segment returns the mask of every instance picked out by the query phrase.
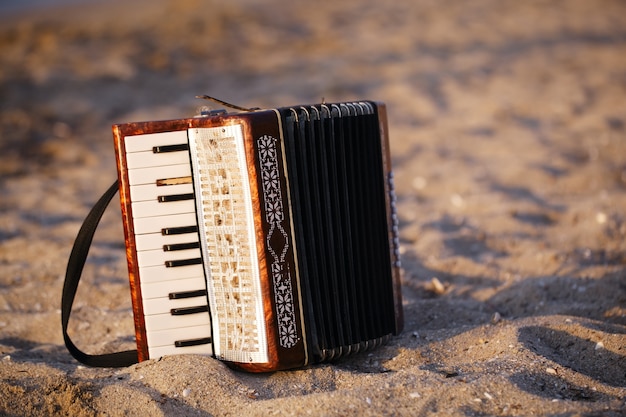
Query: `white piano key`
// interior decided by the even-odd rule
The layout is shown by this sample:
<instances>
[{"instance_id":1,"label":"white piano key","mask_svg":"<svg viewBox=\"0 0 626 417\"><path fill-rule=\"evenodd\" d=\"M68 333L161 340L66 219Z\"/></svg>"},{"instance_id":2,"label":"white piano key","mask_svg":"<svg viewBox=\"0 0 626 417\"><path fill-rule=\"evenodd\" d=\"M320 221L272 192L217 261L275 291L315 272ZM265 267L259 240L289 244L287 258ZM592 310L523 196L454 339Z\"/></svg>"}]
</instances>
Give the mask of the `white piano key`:
<instances>
[{"instance_id":1,"label":"white piano key","mask_svg":"<svg viewBox=\"0 0 626 417\"><path fill-rule=\"evenodd\" d=\"M195 277L185 279L171 280L151 283L141 282L142 299L148 299L168 297L170 292L192 291L200 289L206 288L206 284L203 276L199 277Z\"/></svg>"},{"instance_id":2,"label":"white piano key","mask_svg":"<svg viewBox=\"0 0 626 417\"><path fill-rule=\"evenodd\" d=\"M174 308L180 308L197 306L202 305L207 305L208 301L206 295L204 296L176 299L169 299L168 297L164 297L148 299L145 299L141 302L143 303L144 315L151 315L170 314L170 310ZM205 287L198 287L197 290L205 290ZM170 292L179 291L170 289Z\"/></svg>"},{"instance_id":3,"label":"white piano key","mask_svg":"<svg viewBox=\"0 0 626 417\"><path fill-rule=\"evenodd\" d=\"M152 167L157 167L169 165L186 164L190 164L188 151L180 151L170 152L154 153L151 147L149 151L132 153L126 153L126 160L128 169L132 169Z\"/></svg>"},{"instance_id":4,"label":"white piano key","mask_svg":"<svg viewBox=\"0 0 626 417\"><path fill-rule=\"evenodd\" d=\"M185 177L191 176L191 165L187 163L188 164L183 164L162 166L145 168L131 169L128 170L129 183L131 186L141 184L146 184L155 183L156 180L163 179Z\"/></svg>"},{"instance_id":5,"label":"white piano key","mask_svg":"<svg viewBox=\"0 0 626 417\"><path fill-rule=\"evenodd\" d=\"M175 235L163 235L160 233L152 233L150 234L144 234L136 236L135 240L136 250L139 251L162 249L164 245L171 244L185 243L198 242L198 233L190 233Z\"/></svg>"},{"instance_id":6,"label":"white piano key","mask_svg":"<svg viewBox=\"0 0 626 417\"><path fill-rule=\"evenodd\" d=\"M154 315L144 316L146 331L149 333L163 330L183 328L193 326L205 326L210 327L210 317L208 312L204 312L182 315L173 315L169 313Z\"/></svg>"},{"instance_id":7,"label":"white piano key","mask_svg":"<svg viewBox=\"0 0 626 417\"><path fill-rule=\"evenodd\" d=\"M187 130L183 130L179 131L174 131L128 136L124 138L126 153L138 152L151 150L154 146L178 144L183 143L188 143Z\"/></svg>"},{"instance_id":8,"label":"white piano key","mask_svg":"<svg viewBox=\"0 0 626 417\"><path fill-rule=\"evenodd\" d=\"M139 267L139 274L142 285L145 284L149 284L166 281L173 281L188 278L201 278L204 283L204 275L203 266L200 264L168 268L163 264L155 266L143 267ZM174 288L173 291L177 291L176 284L173 284ZM204 287L207 284L203 284Z\"/></svg>"},{"instance_id":9,"label":"white piano key","mask_svg":"<svg viewBox=\"0 0 626 417\"><path fill-rule=\"evenodd\" d=\"M201 326L182 327L177 329L172 329L149 332L147 332L147 339L149 347L166 346L172 346L174 349L174 343L177 341L202 338L211 337L211 329L210 325L205 325Z\"/></svg>"},{"instance_id":10,"label":"white piano key","mask_svg":"<svg viewBox=\"0 0 626 417\"><path fill-rule=\"evenodd\" d=\"M208 344L198 345L194 346L180 347L176 347L173 345L148 347L149 358L157 358L168 355L187 354L213 355L213 351L212 344L210 343Z\"/></svg>"},{"instance_id":11,"label":"white piano key","mask_svg":"<svg viewBox=\"0 0 626 417\"><path fill-rule=\"evenodd\" d=\"M174 214L191 213L195 213L195 203L193 199L191 200L174 201L164 202L160 202L156 200L149 201L135 202L132 203L132 213L134 218L140 218L158 216L166 216Z\"/></svg>"},{"instance_id":12,"label":"white piano key","mask_svg":"<svg viewBox=\"0 0 626 417\"><path fill-rule=\"evenodd\" d=\"M185 184L180 184L165 186L158 186L154 183L149 184L135 185L130 187L131 202L135 202L151 200L155 200L160 196L164 195L185 194L194 192L193 186L191 183Z\"/></svg>"},{"instance_id":13,"label":"white piano key","mask_svg":"<svg viewBox=\"0 0 626 417\"><path fill-rule=\"evenodd\" d=\"M136 235L151 233L161 233L162 228L170 228L197 225L197 220L195 212L193 213L187 213L168 216L159 216L143 218L138 218L134 219L134 230Z\"/></svg>"},{"instance_id":14,"label":"white piano key","mask_svg":"<svg viewBox=\"0 0 626 417\"><path fill-rule=\"evenodd\" d=\"M199 248L195 249L190 249L174 251L165 251L162 249L152 250L137 252L138 267L154 266L163 264L167 261L201 258L201 252Z\"/></svg>"}]
</instances>

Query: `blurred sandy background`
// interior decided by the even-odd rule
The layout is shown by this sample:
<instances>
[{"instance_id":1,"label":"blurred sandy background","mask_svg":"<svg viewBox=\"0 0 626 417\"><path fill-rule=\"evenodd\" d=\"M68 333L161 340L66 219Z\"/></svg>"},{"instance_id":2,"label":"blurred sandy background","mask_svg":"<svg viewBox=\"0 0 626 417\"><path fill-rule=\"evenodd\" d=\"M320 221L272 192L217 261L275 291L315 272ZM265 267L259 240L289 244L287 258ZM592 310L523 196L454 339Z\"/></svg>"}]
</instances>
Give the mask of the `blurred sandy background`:
<instances>
[{"instance_id":1,"label":"blurred sandy background","mask_svg":"<svg viewBox=\"0 0 626 417\"><path fill-rule=\"evenodd\" d=\"M78 3L24 10L0 9L0 415L217 415L502 415L617 416L626 413L626 7L624 1L462 1L440 0L280 2L276 0L194 1L160 1L125 3L121 1ZM118 370L85 368L72 359L63 345L60 322L60 295L69 251L85 214L116 177L111 128L112 123L192 116L200 105L195 94L209 94L248 107L275 107L329 101L372 99L387 102L401 223L406 329L382 349L330 364L264 375L244 375L204 356L170 357ZM70 331L78 346L93 354L134 347L134 336L119 207L114 203L102 220L76 300Z\"/></svg>"}]
</instances>

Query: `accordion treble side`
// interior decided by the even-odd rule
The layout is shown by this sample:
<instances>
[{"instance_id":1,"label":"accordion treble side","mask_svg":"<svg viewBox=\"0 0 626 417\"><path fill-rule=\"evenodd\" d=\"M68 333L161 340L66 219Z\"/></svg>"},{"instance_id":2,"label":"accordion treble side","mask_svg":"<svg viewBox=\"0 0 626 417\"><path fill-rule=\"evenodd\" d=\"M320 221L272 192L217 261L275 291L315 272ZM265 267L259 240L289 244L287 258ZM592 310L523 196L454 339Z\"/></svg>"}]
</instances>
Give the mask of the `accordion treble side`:
<instances>
[{"instance_id":1,"label":"accordion treble side","mask_svg":"<svg viewBox=\"0 0 626 417\"><path fill-rule=\"evenodd\" d=\"M211 355L243 370L260 372L291 368L329 360L376 347L401 330L403 323L397 226L385 104L370 101L299 106L230 114L214 112L201 117L164 121L118 124L113 127L138 355L140 361L172 354L193 353Z\"/></svg>"}]
</instances>

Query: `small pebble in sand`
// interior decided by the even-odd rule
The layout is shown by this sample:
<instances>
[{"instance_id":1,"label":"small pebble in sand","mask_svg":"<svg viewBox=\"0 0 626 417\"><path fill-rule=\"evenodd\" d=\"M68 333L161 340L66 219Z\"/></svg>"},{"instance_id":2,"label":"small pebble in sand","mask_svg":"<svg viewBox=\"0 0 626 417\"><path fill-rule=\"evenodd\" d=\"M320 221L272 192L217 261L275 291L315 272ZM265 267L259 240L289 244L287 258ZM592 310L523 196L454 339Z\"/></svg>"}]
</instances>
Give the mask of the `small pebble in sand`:
<instances>
[{"instance_id":1,"label":"small pebble in sand","mask_svg":"<svg viewBox=\"0 0 626 417\"><path fill-rule=\"evenodd\" d=\"M445 287L437 277L433 277L431 280L430 284L428 287L429 290L438 295L440 295L444 294L446 290Z\"/></svg>"},{"instance_id":2,"label":"small pebble in sand","mask_svg":"<svg viewBox=\"0 0 626 417\"><path fill-rule=\"evenodd\" d=\"M546 373L550 374L551 375L556 375L557 373L556 369L549 367L547 368L546 369Z\"/></svg>"},{"instance_id":3,"label":"small pebble in sand","mask_svg":"<svg viewBox=\"0 0 626 417\"><path fill-rule=\"evenodd\" d=\"M602 341L598 341L600 342L597 342L595 346L595 350L599 350L604 348L604 345Z\"/></svg>"},{"instance_id":4,"label":"small pebble in sand","mask_svg":"<svg viewBox=\"0 0 626 417\"><path fill-rule=\"evenodd\" d=\"M190 393L191 393L191 389L189 388L185 388L182 393L183 397L189 397Z\"/></svg>"},{"instance_id":5,"label":"small pebble in sand","mask_svg":"<svg viewBox=\"0 0 626 417\"><path fill-rule=\"evenodd\" d=\"M596 215L596 222L599 224L605 224L607 220L607 216L606 214L602 212L598 212Z\"/></svg>"},{"instance_id":6,"label":"small pebble in sand","mask_svg":"<svg viewBox=\"0 0 626 417\"><path fill-rule=\"evenodd\" d=\"M499 312L495 312L492 316L491 321L492 324L496 324L501 321L502 318L500 313Z\"/></svg>"}]
</instances>

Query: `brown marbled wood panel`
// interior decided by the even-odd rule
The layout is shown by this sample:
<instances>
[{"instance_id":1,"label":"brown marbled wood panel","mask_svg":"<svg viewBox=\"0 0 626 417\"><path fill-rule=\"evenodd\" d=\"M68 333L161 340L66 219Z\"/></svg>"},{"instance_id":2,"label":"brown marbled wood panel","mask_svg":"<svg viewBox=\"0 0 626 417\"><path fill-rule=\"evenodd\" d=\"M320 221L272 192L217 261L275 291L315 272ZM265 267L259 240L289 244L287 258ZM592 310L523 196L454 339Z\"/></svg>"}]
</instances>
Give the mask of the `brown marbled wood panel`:
<instances>
[{"instance_id":1,"label":"brown marbled wood panel","mask_svg":"<svg viewBox=\"0 0 626 417\"><path fill-rule=\"evenodd\" d=\"M143 361L149 359L141 291L139 271L137 257L131 204L126 155L124 148L124 134L118 126L114 126L113 130L118 173L120 200L125 239L126 251L132 304L137 348L139 361Z\"/></svg>"},{"instance_id":2,"label":"brown marbled wood panel","mask_svg":"<svg viewBox=\"0 0 626 417\"><path fill-rule=\"evenodd\" d=\"M262 298L266 332L268 359L268 363L232 363L234 367L250 372L264 372L276 370L279 362L279 359L276 347L277 335L276 327L272 325L275 321L275 317L271 301L272 297L271 284L271 275L268 269L265 246L265 237L261 225L263 221L263 215L261 211L261 205L257 183L258 173L254 162L256 158L255 152L253 144L252 127L248 117L243 117L237 120L243 124L244 145L252 203L256 245Z\"/></svg>"},{"instance_id":3,"label":"brown marbled wood panel","mask_svg":"<svg viewBox=\"0 0 626 417\"><path fill-rule=\"evenodd\" d=\"M113 126L114 135L118 135L122 138L126 136L139 135L154 133L160 133L164 132L186 130L192 123L196 119L190 118L186 119L182 119L161 121L137 122L118 124Z\"/></svg>"}]
</instances>

